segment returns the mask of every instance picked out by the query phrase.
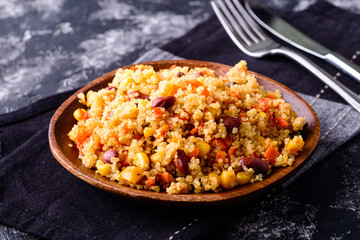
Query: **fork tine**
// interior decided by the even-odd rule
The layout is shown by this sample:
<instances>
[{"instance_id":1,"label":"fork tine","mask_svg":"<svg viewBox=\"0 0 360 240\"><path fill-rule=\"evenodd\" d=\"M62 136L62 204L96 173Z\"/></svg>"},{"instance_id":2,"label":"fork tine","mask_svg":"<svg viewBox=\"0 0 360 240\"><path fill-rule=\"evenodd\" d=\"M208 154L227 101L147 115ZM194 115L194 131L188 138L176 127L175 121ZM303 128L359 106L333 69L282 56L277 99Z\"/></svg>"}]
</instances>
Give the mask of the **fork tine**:
<instances>
[{"instance_id":1,"label":"fork tine","mask_svg":"<svg viewBox=\"0 0 360 240\"><path fill-rule=\"evenodd\" d=\"M251 28L243 17L235 7L233 2L229 0L226 0L224 1L231 13L235 18L244 31L255 43L258 43L259 41L258 37L255 36L252 31L249 27ZM235 4L240 5L238 4L240 3L235 0Z\"/></svg>"},{"instance_id":2,"label":"fork tine","mask_svg":"<svg viewBox=\"0 0 360 240\"><path fill-rule=\"evenodd\" d=\"M250 46L251 44L250 40L247 37L236 22L228 10L222 2L223 1L211 1L211 4L213 8L215 13L219 19L225 29L229 34L231 38L233 38L234 42L238 41L243 45L245 45ZM238 46L241 47L243 46Z\"/></svg>"},{"instance_id":3,"label":"fork tine","mask_svg":"<svg viewBox=\"0 0 360 240\"><path fill-rule=\"evenodd\" d=\"M245 19L248 24L256 34L259 37L263 40L264 40L265 42L267 34L263 32L259 26L248 13L245 9L240 3L239 1L235 0L234 3L238 10Z\"/></svg>"}]
</instances>

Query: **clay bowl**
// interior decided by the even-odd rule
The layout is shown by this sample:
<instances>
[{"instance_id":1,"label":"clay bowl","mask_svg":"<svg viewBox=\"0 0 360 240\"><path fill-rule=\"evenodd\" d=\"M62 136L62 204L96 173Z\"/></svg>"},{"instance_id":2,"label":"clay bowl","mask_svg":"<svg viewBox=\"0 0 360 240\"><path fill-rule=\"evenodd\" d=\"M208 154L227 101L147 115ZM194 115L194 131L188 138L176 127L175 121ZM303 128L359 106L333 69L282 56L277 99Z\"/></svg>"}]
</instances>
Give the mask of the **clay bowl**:
<instances>
[{"instance_id":1,"label":"clay bowl","mask_svg":"<svg viewBox=\"0 0 360 240\"><path fill-rule=\"evenodd\" d=\"M75 123L75 120L72 115L75 109L83 106L77 101L77 95L82 92L86 93L89 90L98 90L107 86L108 83L112 81L116 71L114 70L94 80L76 92L60 106L53 116L50 123L48 136L51 150L54 156L62 166L77 177L94 186L117 195L127 198L144 202L148 202L166 204L191 205L201 205L228 204L244 202L268 191L284 181L293 175L304 165L315 148L319 139L320 131L319 121L315 112L307 102L294 92L285 86L265 76L252 72L258 80L261 85L267 90L272 90L279 89L285 100L291 104L299 116L305 117L307 123L303 131L305 143L303 150L296 158L292 166L276 169L261 182L246 185L218 193L186 194L178 194L172 195L150 191L134 189L117 183L95 173L95 171L84 167L78 157L78 152L77 148L68 146L71 141L68 137L67 134ZM213 69L218 76L224 75L231 67L223 64L209 62L190 60L168 60L164 61L145 62L144 64L152 65L156 70L168 68L173 65L195 67L207 67ZM127 66L123 68L129 68L132 66Z\"/></svg>"}]
</instances>

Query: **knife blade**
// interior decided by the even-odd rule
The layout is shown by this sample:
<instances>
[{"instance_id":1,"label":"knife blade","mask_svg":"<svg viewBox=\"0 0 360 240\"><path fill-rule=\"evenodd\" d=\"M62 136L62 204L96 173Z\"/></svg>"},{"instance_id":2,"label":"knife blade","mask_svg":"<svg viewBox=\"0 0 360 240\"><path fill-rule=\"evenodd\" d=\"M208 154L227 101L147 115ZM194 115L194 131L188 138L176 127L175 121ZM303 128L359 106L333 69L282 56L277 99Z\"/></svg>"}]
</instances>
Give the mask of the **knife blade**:
<instances>
[{"instance_id":1,"label":"knife blade","mask_svg":"<svg viewBox=\"0 0 360 240\"><path fill-rule=\"evenodd\" d=\"M245 6L251 16L263 27L276 36L288 43L306 52L322 59L341 70L359 82L360 82L360 67L346 59L338 53L334 52L307 36L291 25L264 7L259 3L255 0L246 0Z\"/></svg>"}]
</instances>

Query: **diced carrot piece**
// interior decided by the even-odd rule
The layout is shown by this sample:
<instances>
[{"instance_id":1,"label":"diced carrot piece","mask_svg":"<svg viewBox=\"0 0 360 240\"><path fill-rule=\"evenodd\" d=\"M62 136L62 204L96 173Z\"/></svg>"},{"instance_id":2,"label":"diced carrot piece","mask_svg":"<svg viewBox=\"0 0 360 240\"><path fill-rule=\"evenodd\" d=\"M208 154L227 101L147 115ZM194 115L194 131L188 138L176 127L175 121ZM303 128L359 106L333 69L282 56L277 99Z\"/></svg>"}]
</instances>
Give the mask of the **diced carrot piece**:
<instances>
[{"instance_id":1,"label":"diced carrot piece","mask_svg":"<svg viewBox=\"0 0 360 240\"><path fill-rule=\"evenodd\" d=\"M150 188L152 186L155 185L155 178L153 177L148 178L145 182Z\"/></svg>"},{"instance_id":2,"label":"diced carrot piece","mask_svg":"<svg viewBox=\"0 0 360 240\"><path fill-rule=\"evenodd\" d=\"M174 96L177 92L179 88L179 87L173 84L172 85L169 90L167 95L170 96Z\"/></svg>"},{"instance_id":3,"label":"diced carrot piece","mask_svg":"<svg viewBox=\"0 0 360 240\"><path fill-rule=\"evenodd\" d=\"M74 141L80 150L81 148L82 150L83 144L91 135L91 131L90 133L87 128L85 126L81 125L79 125L79 129L75 137Z\"/></svg>"},{"instance_id":4,"label":"diced carrot piece","mask_svg":"<svg viewBox=\"0 0 360 240\"><path fill-rule=\"evenodd\" d=\"M133 135L133 138L139 140L141 139L141 135L137 133Z\"/></svg>"},{"instance_id":5,"label":"diced carrot piece","mask_svg":"<svg viewBox=\"0 0 360 240\"><path fill-rule=\"evenodd\" d=\"M267 94L267 97L271 99L276 99L276 95L275 94L270 92L270 93Z\"/></svg>"},{"instance_id":6,"label":"diced carrot piece","mask_svg":"<svg viewBox=\"0 0 360 240\"><path fill-rule=\"evenodd\" d=\"M231 157L234 156L235 156L236 150L236 148L232 146L231 146L228 151L228 157L231 161Z\"/></svg>"},{"instance_id":7,"label":"diced carrot piece","mask_svg":"<svg viewBox=\"0 0 360 240\"><path fill-rule=\"evenodd\" d=\"M161 135L167 132L170 128L170 124L167 124L163 125L160 129L160 133Z\"/></svg>"},{"instance_id":8,"label":"diced carrot piece","mask_svg":"<svg viewBox=\"0 0 360 240\"><path fill-rule=\"evenodd\" d=\"M171 175L167 172L162 172L164 173L159 173L158 175L160 182L165 183L170 183L171 181Z\"/></svg>"},{"instance_id":9,"label":"diced carrot piece","mask_svg":"<svg viewBox=\"0 0 360 240\"><path fill-rule=\"evenodd\" d=\"M128 154L129 153L125 152L121 154L119 154L119 162L123 162L127 160L128 156Z\"/></svg>"},{"instance_id":10,"label":"diced carrot piece","mask_svg":"<svg viewBox=\"0 0 360 240\"><path fill-rule=\"evenodd\" d=\"M201 86L202 86L204 85L200 82L196 80L192 80L187 82L193 86L191 87L197 88Z\"/></svg>"},{"instance_id":11,"label":"diced carrot piece","mask_svg":"<svg viewBox=\"0 0 360 240\"><path fill-rule=\"evenodd\" d=\"M224 141L225 141L225 142L227 146L227 148L231 146L232 142L232 135L231 134L227 134L227 135Z\"/></svg>"},{"instance_id":12,"label":"diced carrot piece","mask_svg":"<svg viewBox=\"0 0 360 240\"><path fill-rule=\"evenodd\" d=\"M219 151L216 153L215 162L218 162L221 158L224 162L226 158L226 152L222 151Z\"/></svg>"},{"instance_id":13,"label":"diced carrot piece","mask_svg":"<svg viewBox=\"0 0 360 240\"><path fill-rule=\"evenodd\" d=\"M247 116L248 115L244 112L240 112L239 115L240 118L246 118Z\"/></svg>"},{"instance_id":14,"label":"diced carrot piece","mask_svg":"<svg viewBox=\"0 0 360 240\"><path fill-rule=\"evenodd\" d=\"M240 72L239 73L242 78L245 78L247 74L247 70L245 66L244 68L240 69Z\"/></svg>"},{"instance_id":15,"label":"diced carrot piece","mask_svg":"<svg viewBox=\"0 0 360 240\"><path fill-rule=\"evenodd\" d=\"M204 71L201 71L201 74L204 76L208 76L208 74L206 70L202 70Z\"/></svg>"},{"instance_id":16,"label":"diced carrot piece","mask_svg":"<svg viewBox=\"0 0 360 240\"><path fill-rule=\"evenodd\" d=\"M192 157L197 157L199 153L199 148L194 148L194 149L190 154L189 156Z\"/></svg>"},{"instance_id":17,"label":"diced carrot piece","mask_svg":"<svg viewBox=\"0 0 360 240\"><path fill-rule=\"evenodd\" d=\"M157 108L157 107L153 109L154 111L155 118L161 118L164 112L163 111L161 108Z\"/></svg>"},{"instance_id":18,"label":"diced carrot piece","mask_svg":"<svg viewBox=\"0 0 360 240\"><path fill-rule=\"evenodd\" d=\"M258 109L262 109L265 113L265 111L268 111L269 107L269 101L272 99L268 98L263 98L265 97L261 98L259 102L253 105L252 108Z\"/></svg>"},{"instance_id":19,"label":"diced carrot piece","mask_svg":"<svg viewBox=\"0 0 360 240\"><path fill-rule=\"evenodd\" d=\"M130 159L128 157L128 153L124 153L126 154L120 154L119 157L119 161L123 167L124 166L129 165L130 161Z\"/></svg>"},{"instance_id":20,"label":"diced carrot piece","mask_svg":"<svg viewBox=\"0 0 360 240\"><path fill-rule=\"evenodd\" d=\"M125 134L129 133L128 125L126 124L125 124L120 128L122 129L120 129L123 134Z\"/></svg>"},{"instance_id":21,"label":"diced carrot piece","mask_svg":"<svg viewBox=\"0 0 360 240\"><path fill-rule=\"evenodd\" d=\"M181 117L180 114L175 114L177 115L173 115L172 118L176 118L175 117L181 120L188 120L188 117Z\"/></svg>"},{"instance_id":22,"label":"diced carrot piece","mask_svg":"<svg viewBox=\"0 0 360 240\"><path fill-rule=\"evenodd\" d=\"M136 66L134 66L130 68L131 70L135 71L139 68Z\"/></svg>"},{"instance_id":23,"label":"diced carrot piece","mask_svg":"<svg viewBox=\"0 0 360 240\"><path fill-rule=\"evenodd\" d=\"M270 164L274 164L274 163L276 159L279 155L279 153L271 144L266 150L264 156L266 158L272 163Z\"/></svg>"},{"instance_id":24,"label":"diced carrot piece","mask_svg":"<svg viewBox=\"0 0 360 240\"><path fill-rule=\"evenodd\" d=\"M168 69L171 70L177 67L177 65L173 65Z\"/></svg>"},{"instance_id":25,"label":"diced carrot piece","mask_svg":"<svg viewBox=\"0 0 360 240\"><path fill-rule=\"evenodd\" d=\"M289 124L284 118L280 117L276 117L274 121L275 121L275 122L279 127L284 128L288 126Z\"/></svg>"},{"instance_id":26,"label":"diced carrot piece","mask_svg":"<svg viewBox=\"0 0 360 240\"><path fill-rule=\"evenodd\" d=\"M205 86L204 89L202 93L202 95L204 95L206 97L210 95L210 92L209 91Z\"/></svg>"},{"instance_id":27,"label":"diced carrot piece","mask_svg":"<svg viewBox=\"0 0 360 240\"><path fill-rule=\"evenodd\" d=\"M191 133L192 135L196 133L197 131L198 133L198 128L194 128L190 131L190 135Z\"/></svg>"},{"instance_id":28,"label":"diced carrot piece","mask_svg":"<svg viewBox=\"0 0 360 240\"><path fill-rule=\"evenodd\" d=\"M99 149L101 150L104 145L101 143L99 143Z\"/></svg>"},{"instance_id":29,"label":"diced carrot piece","mask_svg":"<svg viewBox=\"0 0 360 240\"><path fill-rule=\"evenodd\" d=\"M224 151L225 150L228 148L228 144L226 143L224 139L215 138L210 141L210 145L214 147L215 148L219 148Z\"/></svg>"},{"instance_id":30,"label":"diced carrot piece","mask_svg":"<svg viewBox=\"0 0 360 240\"><path fill-rule=\"evenodd\" d=\"M269 107L269 103L270 99L268 98L263 98L260 100L261 103L265 108L266 111Z\"/></svg>"},{"instance_id":31,"label":"diced carrot piece","mask_svg":"<svg viewBox=\"0 0 360 240\"><path fill-rule=\"evenodd\" d=\"M90 118L91 118L91 115L87 112L84 117L84 119L85 121Z\"/></svg>"},{"instance_id":32,"label":"diced carrot piece","mask_svg":"<svg viewBox=\"0 0 360 240\"><path fill-rule=\"evenodd\" d=\"M202 122L198 125L201 127L205 126L204 125L204 122Z\"/></svg>"}]
</instances>

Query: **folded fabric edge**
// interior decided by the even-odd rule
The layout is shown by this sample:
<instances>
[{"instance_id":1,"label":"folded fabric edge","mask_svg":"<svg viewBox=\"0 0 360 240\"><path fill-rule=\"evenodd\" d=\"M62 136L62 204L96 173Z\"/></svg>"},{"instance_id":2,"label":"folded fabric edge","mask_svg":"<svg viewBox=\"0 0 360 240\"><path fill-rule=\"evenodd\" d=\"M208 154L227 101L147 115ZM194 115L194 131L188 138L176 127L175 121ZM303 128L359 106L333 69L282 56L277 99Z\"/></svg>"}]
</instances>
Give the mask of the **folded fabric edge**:
<instances>
[{"instance_id":1,"label":"folded fabric edge","mask_svg":"<svg viewBox=\"0 0 360 240\"><path fill-rule=\"evenodd\" d=\"M58 108L61 104L63 102L74 93L77 89L76 89L64 92L44 98L28 105L13 112L6 113L0 115L0 127L2 127L8 124L14 123L20 121L22 121L42 113L49 111L49 110Z\"/></svg>"}]
</instances>

